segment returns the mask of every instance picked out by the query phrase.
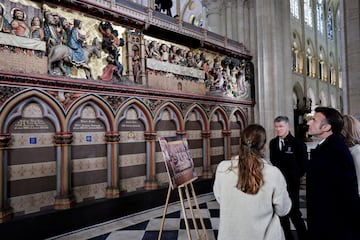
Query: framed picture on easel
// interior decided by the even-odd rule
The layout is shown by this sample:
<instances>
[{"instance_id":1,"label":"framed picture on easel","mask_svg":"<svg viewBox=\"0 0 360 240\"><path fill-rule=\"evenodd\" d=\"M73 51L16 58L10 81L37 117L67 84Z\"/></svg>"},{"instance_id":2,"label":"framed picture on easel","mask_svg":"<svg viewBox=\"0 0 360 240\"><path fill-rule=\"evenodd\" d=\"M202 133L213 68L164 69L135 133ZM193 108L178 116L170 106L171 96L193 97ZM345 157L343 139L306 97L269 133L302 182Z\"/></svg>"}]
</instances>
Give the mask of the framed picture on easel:
<instances>
[{"instance_id":1,"label":"framed picture on easel","mask_svg":"<svg viewBox=\"0 0 360 240\"><path fill-rule=\"evenodd\" d=\"M159 143L161 148L170 182L172 189L197 179L197 175L194 169L194 165L193 160L190 154L188 143L186 138L181 136L176 136L174 137L159 137Z\"/></svg>"}]
</instances>

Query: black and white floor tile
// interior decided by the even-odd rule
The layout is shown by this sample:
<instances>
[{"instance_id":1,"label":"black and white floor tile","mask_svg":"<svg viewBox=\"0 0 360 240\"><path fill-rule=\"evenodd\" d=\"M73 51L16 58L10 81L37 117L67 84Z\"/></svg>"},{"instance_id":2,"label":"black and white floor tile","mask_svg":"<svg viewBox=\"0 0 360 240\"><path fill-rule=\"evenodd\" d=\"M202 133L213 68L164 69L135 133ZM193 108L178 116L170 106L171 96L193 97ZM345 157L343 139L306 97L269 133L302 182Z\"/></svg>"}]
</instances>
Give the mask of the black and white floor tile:
<instances>
[{"instance_id":1,"label":"black and white floor tile","mask_svg":"<svg viewBox=\"0 0 360 240\"><path fill-rule=\"evenodd\" d=\"M95 240L157 240L162 220L164 208L160 207L152 209L134 214L129 216L102 223L94 226L50 238L49 240L79 240L77 239ZM188 240L185 222L183 216L180 202L169 204L162 232L161 240ZM219 205L216 201L212 193L208 193L197 197L201 215L206 229L206 234L208 240L215 240L217 237L219 222ZM206 239L206 238L197 238L196 232L191 217L191 212L186 204L186 213L192 239ZM301 190L300 195L300 203L303 217L306 221L305 190ZM201 226L200 219L197 213L197 209L193 206L193 210L198 228L198 234L205 236Z\"/></svg>"}]
</instances>

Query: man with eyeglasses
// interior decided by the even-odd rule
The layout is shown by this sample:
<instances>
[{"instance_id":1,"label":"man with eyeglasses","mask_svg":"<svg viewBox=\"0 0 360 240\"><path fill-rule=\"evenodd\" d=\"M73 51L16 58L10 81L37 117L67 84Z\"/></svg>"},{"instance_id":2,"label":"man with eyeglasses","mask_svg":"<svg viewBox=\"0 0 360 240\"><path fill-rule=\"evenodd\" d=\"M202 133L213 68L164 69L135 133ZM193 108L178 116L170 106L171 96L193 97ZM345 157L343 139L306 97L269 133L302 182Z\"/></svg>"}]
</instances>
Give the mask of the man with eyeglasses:
<instances>
[{"instance_id":1,"label":"man with eyeglasses","mask_svg":"<svg viewBox=\"0 0 360 240\"><path fill-rule=\"evenodd\" d=\"M357 181L355 169L352 157L340 134L343 126L343 121L342 116L337 110L327 107L317 107L311 120L307 123L309 127L308 134L318 137L319 141L318 147L312 151L309 163L307 169L306 183L307 211L308 234L309 240L329 240L333 239L350 240L360 239L359 231L360 221L360 199L357 190Z\"/></svg>"}]
</instances>

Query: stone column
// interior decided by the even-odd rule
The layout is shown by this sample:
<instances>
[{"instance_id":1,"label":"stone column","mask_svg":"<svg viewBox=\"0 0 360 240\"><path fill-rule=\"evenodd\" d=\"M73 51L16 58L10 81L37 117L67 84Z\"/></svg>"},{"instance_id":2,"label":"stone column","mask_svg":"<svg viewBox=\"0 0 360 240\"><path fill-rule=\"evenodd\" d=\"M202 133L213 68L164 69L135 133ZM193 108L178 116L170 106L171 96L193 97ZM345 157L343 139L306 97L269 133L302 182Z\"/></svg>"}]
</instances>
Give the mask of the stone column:
<instances>
[{"instance_id":1,"label":"stone column","mask_svg":"<svg viewBox=\"0 0 360 240\"><path fill-rule=\"evenodd\" d=\"M11 134L4 133L6 134L0 134L0 223L2 223L10 219L11 219L13 211L9 204L8 197L8 191L7 187L8 177L8 148L10 144L11 136Z\"/></svg>"},{"instance_id":2,"label":"stone column","mask_svg":"<svg viewBox=\"0 0 360 240\"><path fill-rule=\"evenodd\" d=\"M342 25L340 26L342 43L339 54L341 57L341 62L342 76L342 85L344 96L343 95L344 107L344 112L353 115L359 119L360 119L360 93L359 95L360 83L359 79L360 73L359 65L360 63L360 53L359 49L360 37L360 1L350 1L340 0L340 12L343 19L340 21Z\"/></svg>"},{"instance_id":3,"label":"stone column","mask_svg":"<svg viewBox=\"0 0 360 240\"><path fill-rule=\"evenodd\" d=\"M126 30L126 42L129 44L126 44L127 48L127 57L126 55L127 62L128 64L126 73L130 81L134 82L133 65L133 49L132 51L133 43L133 32L129 30Z\"/></svg>"},{"instance_id":4,"label":"stone column","mask_svg":"<svg viewBox=\"0 0 360 240\"><path fill-rule=\"evenodd\" d=\"M140 55L141 73L141 84L145 85L146 83L147 85L146 78L147 80L146 73L146 57L145 59L146 49L144 35L145 34L141 34L143 33L139 34L140 42Z\"/></svg>"},{"instance_id":5,"label":"stone column","mask_svg":"<svg viewBox=\"0 0 360 240\"><path fill-rule=\"evenodd\" d=\"M157 189L158 185L158 183L156 179L156 164L155 151L156 136L157 136L156 132L145 132L144 135L145 135L146 147L146 164L147 162L146 171L146 177L145 184L144 188L147 190Z\"/></svg>"},{"instance_id":6,"label":"stone column","mask_svg":"<svg viewBox=\"0 0 360 240\"><path fill-rule=\"evenodd\" d=\"M203 7L204 5L207 9L207 17L206 15L207 21L207 29L212 32L222 35L224 35L223 29L221 27L221 11L222 1L210 0L204 0L203 3Z\"/></svg>"},{"instance_id":7,"label":"stone column","mask_svg":"<svg viewBox=\"0 0 360 240\"><path fill-rule=\"evenodd\" d=\"M225 2L225 8L226 26L226 35L228 39L235 39L233 38L232 29L233 23L235 20L235 19L232 15L232 9L233 5L231 1L229 1L229 0Z\"/></svg>"},{"instance_id":8,"label":"stone column","mask_svg":"<svg viewBox=\"0 0 360 240\"><path fill-rule=\"evenodd\" d=\"M236 40L239 42L244 44L244 37L246 33L245 34L244 27L244 0L237 0L237 6L236 13L237 11L236 21L237 21L235 26L237 27L237 33L238 35Z\"/></svg>"},{"instance_id":9,"label":"stone column","mask_svg":"<svg viewBox=\"0 0 360 240\"><path fill-rule=\"evenodd\" d=\"M292 74L289 63L291 63L291 45L289 1L275 0L270 1L266 0L256 0L256 10L255 14L250 17L256 19L255 26L256 33L253 37L255 43L251 50L257 58L254 61L256 67L255 72L256 103L255 108L255 121L263 125L268 132L273 132L273 118L278 115L287 115L289 119L293 119L293 108L292 99L293 89L291 80Z\"/></svg>"},{"instance_id":10,"label":"stone column","mask_svg":"<svg viewBox=\"0 0 360 240\"><path fill-rule=\"evenodd\" d=\"M119 177L118 170L119 172L118 155L118 145L120 136L118 132L107 132L105 136L105 137L107 144L107 182L106 197L109 198L116 198L120 196L119 183Z\"/></svg>"},{"instance_id":11,"label":"stone column","mask_svg":"<svg viewBox=\"0 0 360 240\"><path fill-rule=\"evenodd\" d=\"M71 144L73 140L73 134L70 132L56 132L54 136L54 140L56 145L57 157L56 161L57 163L57 184L56 191L55 204L54 209L66 209L70 208L74 202L74 198L72 194L71 185Z\"/></svg>"},{"instance_id":12,"label":"stone column","mask_svg":"<svg viewBox=\"0 0 360 240\"><path fill-rule=\"evenodd\" d=\"M213 174L211 168L210 150L211 152L210 143L210 139L211 131L207 130L203 130L201 133L201 135L203 139L203 178L207 179L212 178Z\"/></svg>"},{"instance_id":13,"label":"stone column","mask_svg":"<svg viewBox=\"0 0 360 240\"><path fill-rule=\"evenodd\" d=\"M225 159L229 160L230 158L231 160L231 130L223 130L222 132L224 140L224 155Z\"/></svg>"}]
</instances>

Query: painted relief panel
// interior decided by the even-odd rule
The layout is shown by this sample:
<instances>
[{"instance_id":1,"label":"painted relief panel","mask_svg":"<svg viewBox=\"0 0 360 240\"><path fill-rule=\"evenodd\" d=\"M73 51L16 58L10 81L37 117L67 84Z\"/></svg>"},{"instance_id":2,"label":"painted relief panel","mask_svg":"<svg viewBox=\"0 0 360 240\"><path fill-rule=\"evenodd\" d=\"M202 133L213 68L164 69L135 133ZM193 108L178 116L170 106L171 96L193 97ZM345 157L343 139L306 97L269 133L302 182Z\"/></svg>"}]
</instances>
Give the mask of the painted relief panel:
<instances>
[{"instance_id":1,"label":"painted relief panel","mask_svg":"<svg viewBox=\"0 0 360 240\"><path fill-rule=\"evenodd\" d=\"M120 121L118 129L119 129L120 138L119 149L119 172L120 190L123 191L130 192L135 191L144 187L144 183L146 178L146 144L144 136L145 126L138 113L135 109L130 107L126 112L126 115L124 119Z\"/></svg>"},{"instance_id":2,"label":"painted relief panel","mask_svg":"<svg viewBox=\"0 0 360 240\"><path fill-rule=\"evenodd\" d=\"M231 98L248 100L254 98L254 69L252 63L243 57L230 57L201 47L195 48L167 41L142 34L140 30L133 27L123 26L90 15L54 5L46 2L40 3L24 0L19 1L11 0L5 0L1 5L3 12L4 19L0 33L0 70L21 73L47 75L59 80L64 77L76 80L86 79L90 82L132 86L203 95L212 95ZM192 16L194 21L198 16Z\"/></svg>"},{"instance_id":3,"label":"painted relief panel","mask_svg":"<svg viewBox=\"0 0 360 240\"><path fill-rule=\"evenodd\" d=\"M55 129L51 121L43 116L42 107L37 103L29 103L23 109L21 116L13 121L9 126L8 130L12 138L12 142L10 146L8 166L8 182L10 206L14 209L15 216L35 212L52 207L56 192L56 151L53 140L53 136Z\"/></svg>"},{"instance_id":4,"label":"painted relief panel","mask_svg":"<svg viewBox=\"0 0 360 240\"><path fill-rule=\"evenodd\" d=\"M105 133L105 128L104 123L97 118L95 108L92 106L87 106L82 110L81 117L75 120L71 126L71 130L73 134L73 142L71 147L72 163L72 185L77 203L91 199L104 198L106 190L107 169L106 158L107 154L106 150Z\"/></svg>"}]
</instances>

